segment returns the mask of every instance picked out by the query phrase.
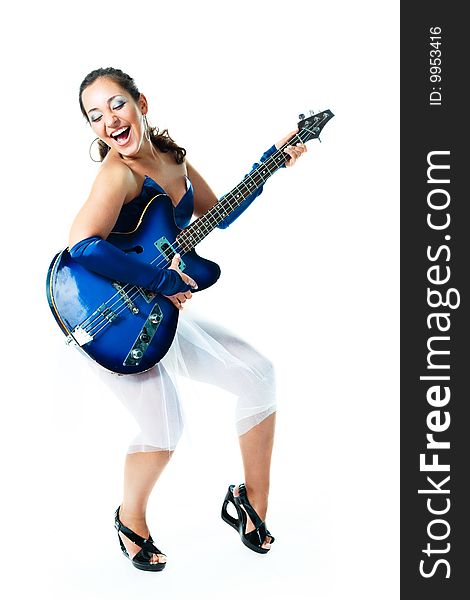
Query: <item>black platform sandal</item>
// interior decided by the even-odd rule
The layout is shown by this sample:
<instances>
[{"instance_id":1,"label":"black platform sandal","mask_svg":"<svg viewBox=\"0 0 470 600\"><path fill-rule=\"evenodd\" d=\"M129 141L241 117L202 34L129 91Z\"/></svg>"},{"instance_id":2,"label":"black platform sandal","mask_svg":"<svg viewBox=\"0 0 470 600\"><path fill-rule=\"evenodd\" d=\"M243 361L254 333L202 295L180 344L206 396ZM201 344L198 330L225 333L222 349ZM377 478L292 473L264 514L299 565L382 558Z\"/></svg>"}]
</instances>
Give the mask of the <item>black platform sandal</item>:
<instances>
[{"instance_id":1,"label":"black platform sandal","mask_svg":"<svg viewBox=\"0 0 470 600\"><path fill-rule=\"evenodd\" d=\"M238 531L244 545L256 552L261 553L267 553L270 549L261 547L267 535L271 537L270 545L275 539L266 527L265 522L264 523L251 505L247 496L245 484L243 483L238 486L239 496L234 496L233 492L236 485L230 485L224 500L221 513L221 516L224 521ZM233 503L238 515L238 520L227 512L227 507L229 502ZM247 513L256 528L248 533L245 533L247 522Z\"/></svg>"},{"instance_id":2,"label":"black platform sandal","mask_svg":"<svg viewBox=\"0 0 470 600\"><path fill-rule=\"evenodd\" d=\"M166 566L166 562L151 563L150 560L153 553L158 554L164 554L153 543L153 539L149 533L149 538L145 539L127 527L120 521L119 514L120 505L115 512L115 527L118 531L118 536L122 552L128 558L129 558L134 566L139 569L149 571L160 571ZM123 542L119 533L120 531L133 542L141 547L141 550L131 559Z\"/></svg>"}]
</instances>

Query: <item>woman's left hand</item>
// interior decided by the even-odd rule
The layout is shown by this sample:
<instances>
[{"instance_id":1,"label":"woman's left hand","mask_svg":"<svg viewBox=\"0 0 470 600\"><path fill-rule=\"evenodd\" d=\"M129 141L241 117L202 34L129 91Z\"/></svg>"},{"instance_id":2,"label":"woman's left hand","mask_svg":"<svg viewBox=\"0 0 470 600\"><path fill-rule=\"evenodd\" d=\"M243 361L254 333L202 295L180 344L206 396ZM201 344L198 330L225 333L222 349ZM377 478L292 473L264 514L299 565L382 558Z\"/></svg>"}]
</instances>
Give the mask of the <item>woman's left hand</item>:
<instances>
[{"instance_id":1,"label":"woman's left hand","mask_svg":"<svg viewBox=\"0 0 470 600\"><path fill-rule=\"evenodd\" d=\"M303 153L307 152L307 146L303 143L299 142L294 145L290 145L285 148L284 152L289 155L289 159L286 162L286 167L290 167L294 165L296 161ZM300 130L296 129L290 133L278 142L275 145L278 150L281 147L296 134Z\"/></svg>"}]
</instances>

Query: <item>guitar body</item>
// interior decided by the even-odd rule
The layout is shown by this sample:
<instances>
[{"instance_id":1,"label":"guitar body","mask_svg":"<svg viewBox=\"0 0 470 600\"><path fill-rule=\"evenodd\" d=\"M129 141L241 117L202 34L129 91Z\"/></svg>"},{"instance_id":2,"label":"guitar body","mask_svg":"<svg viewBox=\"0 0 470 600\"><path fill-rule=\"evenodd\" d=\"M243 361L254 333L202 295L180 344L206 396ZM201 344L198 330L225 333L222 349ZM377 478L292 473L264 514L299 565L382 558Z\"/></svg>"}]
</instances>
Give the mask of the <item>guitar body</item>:
<instances>
[{"instance_id":1,"label":"guitar body","mask_svg":"<svg viewBox=\"0 0 470 600\"><path fill-rule=\"evenodd\" d=\"M47 294L49 305L58 324L66 336L69 343L76 344L92 359L110 371L125 374L138 373L149 369L161 360L168 350L173 340L177 326L179 311L168 298L129 284L116 282L86 269L73 260L66 249L55 256L49 268L47 278ZM180 251L174 242L181 231L175 224L171 200L165 194L157 194L144 209L139 225L132 233L111 233L106 240L127 253L135 253L141 261L154 264L162 268L168 266L174 253ZM198 284L198 291L208 288L216 282L220 275L220 267L215 263L200 257L193 249L182 256L181 270L190 275Z\"/></svg>"}]
</instances>

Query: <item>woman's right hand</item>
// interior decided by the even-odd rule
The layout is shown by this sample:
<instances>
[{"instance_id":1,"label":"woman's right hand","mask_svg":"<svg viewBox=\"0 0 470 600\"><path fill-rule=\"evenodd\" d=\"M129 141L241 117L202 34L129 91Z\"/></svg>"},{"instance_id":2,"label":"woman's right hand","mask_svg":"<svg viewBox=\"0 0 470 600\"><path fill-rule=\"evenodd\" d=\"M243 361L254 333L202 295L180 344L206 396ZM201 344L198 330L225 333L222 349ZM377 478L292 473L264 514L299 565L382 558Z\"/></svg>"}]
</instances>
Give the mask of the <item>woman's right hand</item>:
<instances>
[{"instance_id":1,"label":"woman's right hand","mask_svg":"<svg viewBox=\"0 0 470 600\"><path fill-rule=\"evenodd\" d=\"M180 254L175 254L168 268L177 271L180 276L186 284L191 286L194 290L198 288L197 283L189 276L180 270L179 266L180 262ZM192 297L192 293L188 289L188 291L179 293L166 297L170 299L175 306L182 311L184 302Z\"/></svg>"}]
</instances>

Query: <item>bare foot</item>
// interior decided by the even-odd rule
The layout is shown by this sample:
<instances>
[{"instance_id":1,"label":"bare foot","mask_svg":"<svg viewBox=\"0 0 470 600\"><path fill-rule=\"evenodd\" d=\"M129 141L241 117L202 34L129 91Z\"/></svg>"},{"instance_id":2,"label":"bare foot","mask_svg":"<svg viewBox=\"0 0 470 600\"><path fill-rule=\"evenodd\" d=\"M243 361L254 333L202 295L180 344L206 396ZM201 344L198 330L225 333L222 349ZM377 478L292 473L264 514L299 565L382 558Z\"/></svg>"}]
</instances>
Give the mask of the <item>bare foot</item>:
<instances>
[{"instance_id":1,"label":"bare foot","mask_svg":"<svg viewBox=\"0 0 470 600\"><path fill-rule=\"evenodd\" d=\"M247 496L251 505L259 516L262 521L265 521L267 509L267 499L259 499L252 491L249 496L247 490ZM248 514L246 514L247 520L246 528L245 533L248 533L256 529ZM271 545L272 537L267 535L261 547L266 549L270 549ZM238 497L239 495L239 487L240 486L236 485L233 491L233 496Z\"/></svg>"},{"instance_id":2,"label":"bare foot","mask_svg":"<svg viewBox=\"0 0 470 600\"><path fill-rule=\"evenodd\" d=\"M150 534L144 517L136 517L128 514L120 507L119 514L119 518L124 525L145 539L148 539ZM141 550L141 547L133 542L119 530L118 534L121 538L131 559ZM160 554L152 553L149 562L152 564L166 562L166 555Z\"/></svg>"}]
</instances>

